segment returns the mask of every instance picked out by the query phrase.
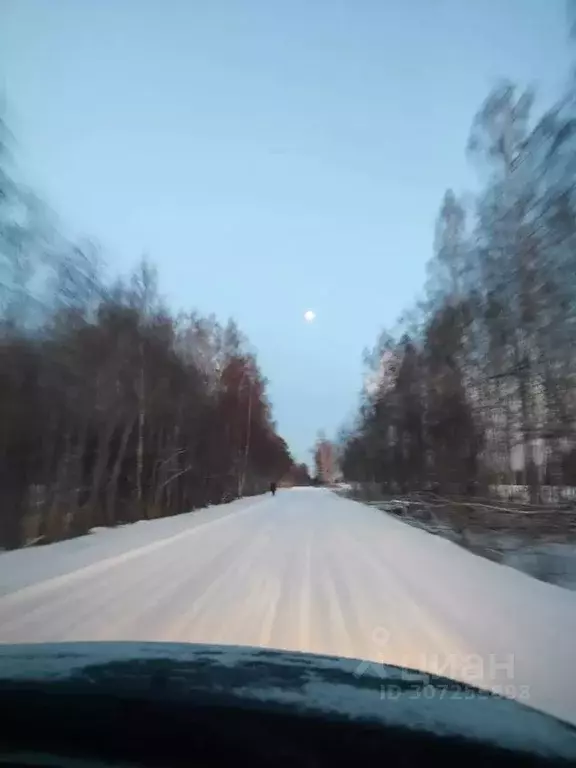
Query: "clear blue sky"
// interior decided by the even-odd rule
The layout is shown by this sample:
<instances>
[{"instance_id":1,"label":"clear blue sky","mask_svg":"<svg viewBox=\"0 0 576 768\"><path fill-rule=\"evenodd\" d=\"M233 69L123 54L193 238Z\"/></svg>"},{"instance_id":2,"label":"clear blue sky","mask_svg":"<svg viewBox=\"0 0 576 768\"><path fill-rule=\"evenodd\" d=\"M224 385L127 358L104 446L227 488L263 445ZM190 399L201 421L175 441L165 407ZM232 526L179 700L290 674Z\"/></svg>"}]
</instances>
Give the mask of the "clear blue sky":
<instances>
[{"instance_id":1,"label":"clear blue sky","mask_svg":"<svg viewBox=\"0 0 576 768\"><path fill-rule=\"evenodd\" d=\"M18 139L18 161L26 177L52 205L71 232L97 237L112 271L125 272L146 252L158 265L162 292L174 309L195 307L223 318L233 315L259 352L280 430L298 458L307 459L318 428L331 434L354 409L361 382L361 352L421 291L439 202L446 187L469 188L474 178L464 153L471 118L489 89L502 76L537 85L547 101L559 91L570 67L563 0L155 0L0 0L0 74L10 126ZM307 308L317 311L317 322L307 326L301 317Z\"/></svg>"}]
</instances>

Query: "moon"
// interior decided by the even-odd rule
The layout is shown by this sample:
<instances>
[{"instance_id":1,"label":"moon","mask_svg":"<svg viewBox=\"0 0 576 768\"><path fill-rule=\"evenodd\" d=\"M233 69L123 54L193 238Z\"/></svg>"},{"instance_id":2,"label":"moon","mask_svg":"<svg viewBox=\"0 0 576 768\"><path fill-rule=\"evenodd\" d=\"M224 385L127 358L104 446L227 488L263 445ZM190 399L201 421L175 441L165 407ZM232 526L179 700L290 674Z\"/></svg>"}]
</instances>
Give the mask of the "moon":
<instances>
[{"instance_id":1,"label":"moon","mask_svg":"<svg viewBox=\"0 0 576 768\"><path fill-rule=\"evenodd\" d=\"M311 310L307 310L304 314L304 318L308 323L312 322L315 318L316 316L315 312Z\"/></svg>"}]
</instances>

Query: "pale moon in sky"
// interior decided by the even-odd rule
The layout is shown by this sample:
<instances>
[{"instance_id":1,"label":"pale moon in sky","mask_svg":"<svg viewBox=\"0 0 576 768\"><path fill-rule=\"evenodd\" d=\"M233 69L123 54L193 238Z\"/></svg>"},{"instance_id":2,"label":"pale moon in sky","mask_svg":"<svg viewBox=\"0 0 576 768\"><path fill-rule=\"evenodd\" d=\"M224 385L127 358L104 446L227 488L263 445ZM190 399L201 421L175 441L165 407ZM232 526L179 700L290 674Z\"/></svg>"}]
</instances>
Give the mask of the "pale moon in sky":
<instances>
[{"instance_id":1,"label":"pale moon in sky","mask_svg":"<svg viewBox=\"0 0 576 768\"><path fill-rule=\"evenodd\" d=\"M315 318L316 317L315 313L311 310L307 310L304 314L304 319L308 322L312 322Z\"/></svg>"}]
</instances>

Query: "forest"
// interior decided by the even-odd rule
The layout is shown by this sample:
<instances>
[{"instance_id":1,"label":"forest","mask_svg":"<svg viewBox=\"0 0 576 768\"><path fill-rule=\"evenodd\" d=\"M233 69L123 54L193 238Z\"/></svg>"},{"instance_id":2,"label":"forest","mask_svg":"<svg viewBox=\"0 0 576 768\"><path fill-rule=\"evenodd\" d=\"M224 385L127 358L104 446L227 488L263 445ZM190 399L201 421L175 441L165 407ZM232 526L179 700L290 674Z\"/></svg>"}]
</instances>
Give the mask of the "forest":
<instances>
[{"instance_id":1,"label":"forest","mask_svg":"<svg viewBox=\"0 0 576 768\"><path fill-rule=\"evenodd\" d=\"M340 435L341 464L346 479L377 483L394 493L432 489L442 493L469 494L501 484L528 485L531 501L540 501L542 486L576 486L576 83L571 76L560 99L544 110L536 110L534 91L504 81L493 88L473 118L467 150L479 181L473 193L460 194L448 188L440 205L423 296L402 316L393 332L383 332L373 349L365 354L366 377L356 418Z\"/></svg>"},{"instance_id":2,"label":"forest","mask_svg":"<svg viewBox=\"0 0 576 768\"><path fill-rule=\"evenodd\" d=\"M65 236L53 213L30 189L15 180L12 139L5 121L0 122L0 549L44 543L85 533L93 528L170 515L264 491L272 480L308 481L306 468L296 466L273 420L266 382L249 342L232 320L224 324L193 311L174 315L160 296L156 269L144 259L129 278L106 278L102 255L89 239L78 243Z\"/></svg>"}]
</instances>

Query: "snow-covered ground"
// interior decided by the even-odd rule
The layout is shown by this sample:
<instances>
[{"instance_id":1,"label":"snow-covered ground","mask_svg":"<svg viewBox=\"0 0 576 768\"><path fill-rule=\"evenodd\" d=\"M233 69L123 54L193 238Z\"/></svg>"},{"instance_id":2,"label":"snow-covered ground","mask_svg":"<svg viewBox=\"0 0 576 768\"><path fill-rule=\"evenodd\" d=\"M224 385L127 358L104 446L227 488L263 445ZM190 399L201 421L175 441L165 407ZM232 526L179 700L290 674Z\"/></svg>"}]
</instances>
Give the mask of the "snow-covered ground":
<instances>
[{"instance_id":1,"label":"snow-covered ground","mask_svg":"<svg viewBox=\"0 0 576 768\"><path fill-rule=\"evenodd\" d=\"M81 640L150 640L240 644L316 652L365 659L369 667L383 661L437 673L497 690L576 724L576 593L536 580L516 570L476 556L441 537L410 526L378 510L347 500L323 489L282 490L274 497L248 499L182 516L101 531L73 541L0 555L0 643Z\"/></svg>"}]
</instances>

